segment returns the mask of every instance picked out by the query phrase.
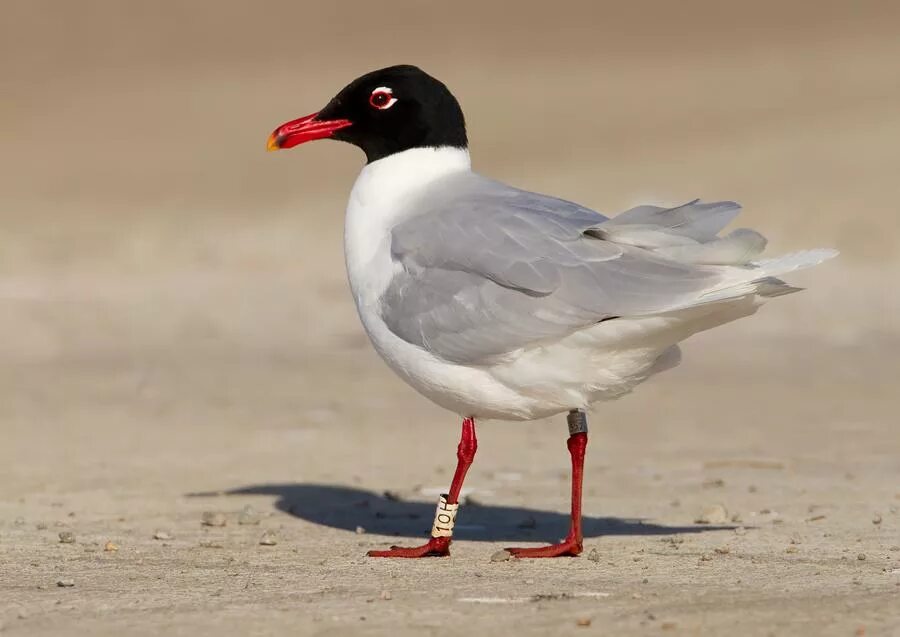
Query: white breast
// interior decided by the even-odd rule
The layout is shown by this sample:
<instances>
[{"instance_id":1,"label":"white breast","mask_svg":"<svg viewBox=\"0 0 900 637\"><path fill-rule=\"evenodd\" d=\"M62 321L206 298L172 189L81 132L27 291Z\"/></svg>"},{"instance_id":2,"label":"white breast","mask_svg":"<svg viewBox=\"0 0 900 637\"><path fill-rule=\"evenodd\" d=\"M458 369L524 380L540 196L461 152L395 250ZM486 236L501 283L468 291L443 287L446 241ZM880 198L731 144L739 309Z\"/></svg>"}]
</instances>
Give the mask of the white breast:
<instances>
[{"instance_id":1,"label":"white breast","mask_svg":"<svg viewBox=\"0 0 900 637\"><path fill-rule=\"evenodd\" d=\"M345 222L345 259L351 288L362 323L378 353L399 376L432 401L448 409L467 416L490 412L501 418L500 406L520 403L524 399L517 393L494 379L486 370L452 364L442 360L394 335L381 320L378 304L381 296L400 266L390 257L390 229L406 216L415 213L408 204L421 190L434 180L454 172L470 170L469 153L464 149L444 147L411 149L368 164L361 172L350 195Z\"/></svg>"},{"instance_id":2,"label":"white breast","mask_svg":"<svg viewBox=\"0 0 900 637\"><path fill-rule=\"evenodd\" d=\"M345 228L345 258L352 291L359 308L375 302L391 280L397 266L390 257L390 230L405 216L415 213L408 204L424 187L434 180L454 172L471 170L469 155L466 149L443 147L439 148L417 148L394 154L366 165L357 179L351 192L346 213Z\"/></svg>"}]
</instances>

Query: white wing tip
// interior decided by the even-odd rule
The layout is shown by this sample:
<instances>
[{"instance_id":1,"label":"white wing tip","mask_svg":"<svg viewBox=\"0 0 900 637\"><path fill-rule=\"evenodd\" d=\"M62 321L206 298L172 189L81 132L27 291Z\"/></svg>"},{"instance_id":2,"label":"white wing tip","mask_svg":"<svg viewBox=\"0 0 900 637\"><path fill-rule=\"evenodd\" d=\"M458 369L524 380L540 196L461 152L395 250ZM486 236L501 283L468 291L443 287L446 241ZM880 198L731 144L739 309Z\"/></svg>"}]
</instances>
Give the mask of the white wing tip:
<instances>
[{"instance_id":1,"label":"white wing tip","mask_svg":"<svg viewBox=\"0 0 900 637\"><path fill-rule=\"evenodd\" d=\"M814 266L838 255L838 250L824 248L796 252L770 259L749 263L750 269L743 268L739 270L744 279L713 290L702 296L703 302L713 302L732 299L751 294L769 297L796 292L800 289L788 285L776 277L798 270Z\"/></svg>"},{"instance_id":2,"label":"white wing tip","mask_svg":"<svg viewBox=\"0 0 900 637\"><path fill-rule=\"evenodd\" d=\"M792 253L778 257L753 262L751 265L766 276L778 275L814 266L839 255L839 251L829 248L820 248Z\"/></svg>"}]
</instances>

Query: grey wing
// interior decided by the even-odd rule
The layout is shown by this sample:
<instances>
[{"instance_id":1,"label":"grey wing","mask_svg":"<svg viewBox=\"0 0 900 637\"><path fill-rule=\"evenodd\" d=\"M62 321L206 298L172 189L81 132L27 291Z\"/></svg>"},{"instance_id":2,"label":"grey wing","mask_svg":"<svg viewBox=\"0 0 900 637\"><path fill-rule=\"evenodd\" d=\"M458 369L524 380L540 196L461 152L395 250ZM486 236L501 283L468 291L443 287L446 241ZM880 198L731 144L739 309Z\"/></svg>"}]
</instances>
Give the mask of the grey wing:
<instances>
[{"instance_id":1,"label":"grey wing","mask_svg":"<svg viewBox=\"0 0 900 637\"><path fill-rule=\"evenodd\" d=\"M520 190L468 173L444 181L417 205L428 208L397 226L392 233L392 257L403 265L382 296L382 317L393 333L451 362L475 364L546 339L556 339L610 317L642 315L690 306L722 280L719 269L654 254L654 248L606 238L605 233L620 232L606 217L570 202ZM702 245L714 222L704 220L692 237L683 210L668 217L657 208L632 209L633 221L621 225L620 239L643 235L638 243L648 241L649 230L668 236L666 222L683 234L661 241L660 250ZM647 215L655 216L657 221L648 223Z\"/></svg>"}]
</instances>

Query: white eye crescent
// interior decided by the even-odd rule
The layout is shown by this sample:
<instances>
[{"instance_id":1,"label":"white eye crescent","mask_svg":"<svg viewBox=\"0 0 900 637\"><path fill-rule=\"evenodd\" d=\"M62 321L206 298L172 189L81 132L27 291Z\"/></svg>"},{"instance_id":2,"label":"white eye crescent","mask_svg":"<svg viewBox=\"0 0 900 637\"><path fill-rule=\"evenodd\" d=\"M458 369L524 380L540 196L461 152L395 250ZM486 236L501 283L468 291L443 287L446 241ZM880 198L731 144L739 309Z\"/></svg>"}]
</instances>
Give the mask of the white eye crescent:
<instances>
[{"instance_id":1,"label":"white eye crescent","mask_svg":"<svg viewBox=\"0 0 900 637\"><path fill-rule=\"evenodd\" d=\"M376 87L369 96L369 102L372 107L381 110L385 110L391 107L398 101L392 94L392 89L388 87Z\"/></svg>"}]
</instances>

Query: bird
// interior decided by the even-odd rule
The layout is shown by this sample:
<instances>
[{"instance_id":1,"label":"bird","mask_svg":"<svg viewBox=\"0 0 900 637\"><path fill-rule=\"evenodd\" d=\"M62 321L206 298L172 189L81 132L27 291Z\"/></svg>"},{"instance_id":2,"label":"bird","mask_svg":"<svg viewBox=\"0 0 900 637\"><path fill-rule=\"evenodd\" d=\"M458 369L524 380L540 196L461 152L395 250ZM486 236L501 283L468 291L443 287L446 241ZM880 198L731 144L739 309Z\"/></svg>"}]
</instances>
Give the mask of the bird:
<instances>
[{"instance_id":1,"label":"bird","mask_svg":"<svg viewBox=\"0 0 900 637\"><path fill-rule=\"evenodd\" d=\"M624 396L645 379L680 363L679 343L694 334L753 314L765 300L799 290L777 277L818 264L838 254L832 249L807 250L773 258L759 258L767 242L756 230L740 229L720 235L742 208L736 203L691 201L674 207L639 205L611 217L563 199L519 189L484 176L472 170L464 113L446 85L414 65L397 65L369 72L347 84L321 110L278 126L267 139L268 150L287 149L313 140L330 139L350 143L363 151L367 160L352 188L345 213L344 250L350 288L362 324L375 350L399 377L431 401L463 418L456 468L448 493L440 495L430 538L420 546L368 551L371 557L419 558L449 555L463 481L477 451L476 420L532 420L566 413L571 471L570 527L564 540L547 546L505 549L514 558L577 556L583 551L582 512L583 471L588 438L586 411L592 404Z\"/></svg>"}]
</instances>

